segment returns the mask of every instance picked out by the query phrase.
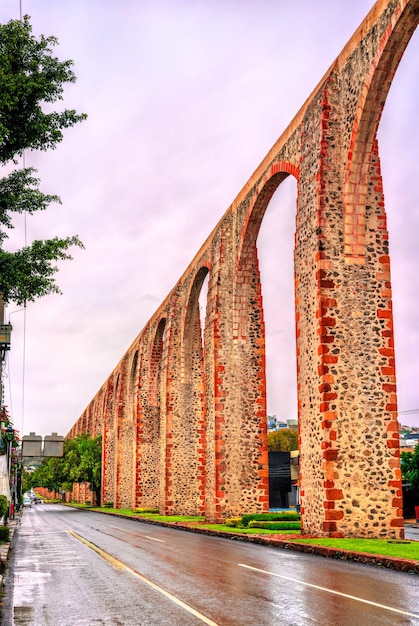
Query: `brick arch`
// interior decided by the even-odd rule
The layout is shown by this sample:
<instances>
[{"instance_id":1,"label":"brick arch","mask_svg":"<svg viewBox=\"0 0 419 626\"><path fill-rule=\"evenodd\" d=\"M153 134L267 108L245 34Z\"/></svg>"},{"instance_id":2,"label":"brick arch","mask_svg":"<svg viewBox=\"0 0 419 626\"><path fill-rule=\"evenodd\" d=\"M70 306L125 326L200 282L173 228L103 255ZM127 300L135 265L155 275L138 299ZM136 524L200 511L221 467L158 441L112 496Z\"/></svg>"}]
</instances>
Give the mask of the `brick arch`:
<instances>
[{"instance_id":1,"label":"brick arch","mask_svg":"<svg viewBox=\"0 0 419 626\"><path fill-rule=\"evenodd\" d=\"M132 398L136 392L136 384L138 376L138 367L139 353L138 348L134 354L131 364L128 388L130 397Z\"/></svg>"},{"instance_id":2,"label":"brick arch","mask_svg":"<svg viewBox=\"0 0 419 626\"><path fill-rule=\"evenodd\" d=\"M113 416L117 424L121 414L121 400L122 394L121 375L120 371L116 374L116 378L114 390L114 400L112 408L113 412Z\"/></svg>"},{"instance_id":3,"label":"brick arch","mask_svg":"<svg viewBox=\"0 0 419 626\"><path fill-rule=\"evenodd\" d=\"M134 477L133 490L133 501L135 507L154 507L158 505L158 483L156 473L156 467L159 457L159 448L160 420L154 409L148 406L147 385L142 385L149 375L148 366L149 347L145 341L141 341L135 354L131 367L131 379L132 387L131 396L133 404L132 408L135 428L134 456L135 462L133 468Z\"/></svg>"},{"instance_id":4,"label":"brick arch","mask_svg":"<svg viewBox=\"0 0 419 626\"><path fill-rule=\"evenodd\" d=\"M134 477L134 470L132 466L132 461L135 449L135 420L130 409L131 405L131 400L130 387L128 373L130 362L129 354L126 355L121 362L117 376L117 380L115 393L116 403L115 414L117 438L116 499L117 506L125 508L132 507L134 487L133 483Z\"/></svg>"},{"instance_id":5,"label":"brick arch","mask_svg":"<svg viewBox=\"0 0 419 626\"><path fill-rule=\"evenodd\" d=\"M235 285L235 309L237 320L233 329L233 336L235 340L242 340L247 338L249 333L249 319L248 315L250 292L254 292L253 298L255 302L261 302L260 281L256 242L262 221L270 201L281 183L291 174L298 180L299 176L299 168L291 163L282 161L272 166L259 185L256 197L249 210L245 220L240 240L237 261Z\"/></svg>"},{"instance_id":6,"label":"brick arch","mask_svg":"<svg viewBox=\"0 0 419 626\"><path fill-rule=\"evenodd\" d=\"M176 396L171 396L176 408L172 407L168 410L166 426L166 436L170 440L167 447L166 464L170 485L166 492L166 512L176 513L183 509L189 514L198 511L203 514L205 503L205 470L206 458L205 453L206 407L205 401L206 391L204 363L204 351L199 304L199 299L203 284L210 271L210 264L204 262L190 278L190 286L185 299L185 309L178 314L181 321L181 340L179 348L171 345L172 356L171 363L173 368L174 351L179 354L181 366L178 374L179 384ZM176 472L172 473L175 465ZM173 373L168 376L174 378Z\"/></svg>"},{"instance_id":7,"label":"brick arch","mask_svg":"<svg viewBox=\"0 0 419 626\"><path fill-rule=\"evenodd\" d=\"M209 273L209 267L203 266L197 272L193 281L188 295L186 308L182 332L182 377L185 382L191 382L194 378L193 374L195 370L199 378L202 378L202 369L203 353L202 336L201 319L199 311L199 299L203 283Z\"/></svg>"},{"instance_id":8,"label":"brick arch","mask_svg":"<svg viewBox=\"0 0 419 626\"><path fill-rule=\"evenodd\" d=\"M232 336L233 364L230 375L228 394L221 395L226 411L234 411L241 426L223 421L223 437L215 443L215 456L224 460L219 466L229 477L228 484L225 478L221 480L217 477L217 485L226 483L225 489L232 493L240 493L248 510L256 509L262 503L268 507L268 478L266 380L265 345L265 331L260 276L256 242L262 220L270 200L279 186L290 174L298 178L298 169L295 165L285 162L277 162L271 166L257 186L243 222L237 254L233 290ZM227 510L233 510L237 506L234 497L230 496ZM250 438L254 442L252 453L246 452L247 442Z\"/></svg>"},{"instance_id":9,"label":"brick arch","mask_svg":"<svg viewBox=\"0 0 419 626\"><path fill-rule=\"evenodd\" d=\"M160 403L160 390L159 392L161 372L163 359L163 354L164 334L166 326L166 318L162 317L159 321L152 345L150 358L149 379L149 402L150 406L159 407Z\"/></svg>"},{"instance_id":10,"label":"brick arch","mask_svg":"<svg viewBox=\"0 0 419 626\"><path fill-rule=\"evenodd\" d=\"M114 502L115 498L116 462L116 437L115 422L113 412L115 383L114 379L114 375L111 375L106 384L106 389L103 400L104 430L103 437L105 454L102 460L103 475L102 476L102 502L110 501Z\"/></svg>"},{"instance_id":11,"label":"brick arch","mask_svg":"<svg viewBox=\"0 0 419 626\"><path fill-rule=\"evenodd\" d=\"M371 64L370 70L365 79L358 103L351 135L345 170L344 195L345 219L344 227L345 259L347 263L363 264L365 260L366 230L366 206L373 177L375 181L375 191L382 197L382 183L378 152L377 131L388 93L396 70L419 21L419 13L417 8L406 0L401 0L388 26L382 35L376 55ZM381 225L385 229L385 222Z\"/></svg>"},{"instance_id":12,"label":"brick arch","mask_svg":"<svg viewBox=\"0 0 419 626\"><path fill-rule=\"evenodd\" d=\"M150 343L145 342L141 347L141 356L139 365L141 381L143 381L146 393L141 395L138 407L138 415L137 420L141 419L141 423L137 427L137 462L135 470L136 477L135 481L141 480L141 486L135 486L137 494L137 505L145 507L159 507L159 477L161 458L162 409L165 402L161 391L164 366L164 348L167 323L166 317L162 316L154 328L154 332L150 329L151 339Z\"/></svg>"}]
</instances>

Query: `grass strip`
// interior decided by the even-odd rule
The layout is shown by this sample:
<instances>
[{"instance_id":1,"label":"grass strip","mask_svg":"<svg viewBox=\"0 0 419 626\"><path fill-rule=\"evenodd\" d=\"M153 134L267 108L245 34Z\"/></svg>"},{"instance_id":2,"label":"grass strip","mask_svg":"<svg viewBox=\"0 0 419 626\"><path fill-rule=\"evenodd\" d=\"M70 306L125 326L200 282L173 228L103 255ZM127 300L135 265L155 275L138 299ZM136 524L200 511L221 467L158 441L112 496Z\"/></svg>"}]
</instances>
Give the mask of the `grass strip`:
<instances>
[{"instance_id":1,"label":"grass strip","mask_svg":"<svg viewBox=\"0 0 419 626\"><path fill-rule=\"evenodd\" d=\"M368 539L346 538L342 539L322 538L313 538L307 539L299 538L297 539L289 539L294 543L301 543L315 546L328 547L337 550L344 550L352 552L373 554L383 556L402 558L419 561L419 542L415 541L399 543L384 539Z\"/></svg>"}]
</instances>

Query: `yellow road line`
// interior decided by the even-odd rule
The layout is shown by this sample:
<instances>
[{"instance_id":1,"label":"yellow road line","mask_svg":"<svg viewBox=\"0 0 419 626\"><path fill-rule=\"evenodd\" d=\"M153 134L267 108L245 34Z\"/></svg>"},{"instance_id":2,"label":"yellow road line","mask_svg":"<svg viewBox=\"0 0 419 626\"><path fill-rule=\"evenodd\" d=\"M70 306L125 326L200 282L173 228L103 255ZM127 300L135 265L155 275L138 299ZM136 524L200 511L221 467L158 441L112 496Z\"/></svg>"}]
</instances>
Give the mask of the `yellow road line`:
<instances>
[{"instance_id":1,"label":"yellow road line","mask_svg":"<svg viewBox=\"0 0 419 626\"><path fill-rule=\"evenodd\" d=\"M146 584L163 595L176 604L196 617L209 626L218 626L217 623L211 620L188 605L178 598L174 596L169 592L154 583L150 580L146 578L138 572L92 543L87 540L73 531L69 530L68 533L83 543L94 551L111 564L115 569L126 570Z\"/></svg>"},{"instance_id":2,"label":"yellow road line","mask_svg":"<svg viewBox=\"0 0 419 626\"><path fill-rule=\"evenodd\" d=\"M238 566L257 572L283 579L309 587L332 594L349 599L380 608L400 614L411 617L419 618L419 615L377 603L361 598L323 587L286 576L264 570L248 565L239 563Z\"/></svg>"},{"instance_id":3,"label":"yellow road line","mask_svg":"<svg viewBox=\"0 0 419 626\"><path fill-rule=\"evenodd\" d=\"M119 569L122 570L126 568L122 563L95 545L73 531L69 530L67 532L74 537L83 543L111 564L115 569Z\"/></svg>"}]
</instances>

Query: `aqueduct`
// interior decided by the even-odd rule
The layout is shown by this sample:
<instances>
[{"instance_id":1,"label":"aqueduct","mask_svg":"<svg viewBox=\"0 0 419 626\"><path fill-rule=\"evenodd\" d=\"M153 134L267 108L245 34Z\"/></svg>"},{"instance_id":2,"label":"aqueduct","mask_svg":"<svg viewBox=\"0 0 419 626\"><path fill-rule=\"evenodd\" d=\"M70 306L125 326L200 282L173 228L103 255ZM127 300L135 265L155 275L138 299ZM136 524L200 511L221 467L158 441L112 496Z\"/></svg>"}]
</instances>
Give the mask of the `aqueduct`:
<instances>
[{"instance_id":1,"label":"aqueduct","mask_svg":"<svg viewBox=\"0 0 419 626\"><path fill-rule=\"evenodd\" d=\"M403 537L402 503L389 251L377 136L378 125L394 73L419 20L419 0L378 0L364 21L209 236L194 259L70 431L69 438L84 432L103 435L103 500L113 501L117 507L158 507L163 514L201 514L213 522L248 511L268 511L268 463L266 429L265 333L257 245L258 231L273 193L287 176L294 176L298 187L294 257L301 506L303 532L326 536ZM199 308L200 290L207 277L208 289L203 341Z\"/></svg>"}]
</instances>

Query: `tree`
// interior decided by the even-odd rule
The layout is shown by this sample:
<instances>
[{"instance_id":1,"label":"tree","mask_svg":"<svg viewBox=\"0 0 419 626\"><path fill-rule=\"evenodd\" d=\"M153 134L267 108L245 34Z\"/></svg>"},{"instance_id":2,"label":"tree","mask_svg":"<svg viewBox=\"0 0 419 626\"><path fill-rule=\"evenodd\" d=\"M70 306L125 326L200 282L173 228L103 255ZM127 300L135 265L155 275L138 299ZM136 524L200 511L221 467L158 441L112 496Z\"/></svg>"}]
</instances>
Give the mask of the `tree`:
<instances>
[{"instance_id":1,"label":"tree","mask_svg":"<svg viewBox=\"0 0 419 626\"><path fill-rule=\"evenodd\" d=\"M411 488L415 489L419 489L419 442L415 448L413 453L411 452L402 452L401 457L401 466L403 479L408 483Z\"/></svg>"},{"instance_id":2,"label":"tree","mask_svg":"<svg viewBox=\"0 0 419 626\"><path fill-rule=\"evenodd\" d=\"M21 20L12 20L0 26L0 165L9 169L26 150L43 150L54 149L63 138L62 130L71 127L86 118L86 114L78 114L75 110L53 111L52 105L63 98L64 84L77 81L72 69L73 60L61 61L53 55L53 48L58 42L56 38L40 36L37 40L33 35L28 15ZM39 189L39 179L35 177L36 169L23 167L10 172L0 180L0 293L5 303L12 301L19 305L51 293L61 293L53 278L58 268L53 265L57 260L72 259L67 250L73 246L83 247L77 236L35 241L19 250L10 252L3 249L3 245L8 236L6 231L13 228L12 216L25 211L29 214L46 209L51 202L60 202L59 196L43 194Z\"/></svg>"},{"instance_id":3,"label":"tree","mask_svg":"<svg viewBox=\"0 0 419 626\"><path fill-rule=\"evenodd\" d=\"M293 450L298 450L298 432L295 430L287 428L281 428L281 429L274 431L268 433L268 450L271 452L285 452Z\"/></svg>"},{"instance_id":4,"label":"tree","mask_svg":"<svg viewBox=\"0 0 419 626\"><path fill-rule=\"evenodd\" d=\"M56 457L52 457L48 458L44 458L41 464L33 473L28 475L26 481L26 489L42 486L55 493L61 492L63 483L65 479L63 467L63 462L62 458Z\"/></svg>"},{"instance_id":5,"label":"tree","mask_svg":"<svg viewBox=\"0 0 419 626\"><path fill-rule=\"evenodd\" d=\"M46 458L30 477L31 487L45 487L54 492L70 491L74 483L89 483L90 489L96 493L96 502L100 507L101 493L101 472L102 440L101 435L93 438L86 432L73 439L66 439L64 447L64 455L60 458Z\"/></svg>"},{"instance_id":6,"label":"tree","mask_svg":"<svg viewBox=\"0 0 419 626\"><path fill-rule=\"evenodd\" d=\"M72 440L68 440L64 458L65 474L69 483L89 483L91 490L95 493L97 505L100 505L101 495L101 468L102 446L102 438L99 436L93 438L87 433L83 433Z\"/></svg>"}]
</instances>

